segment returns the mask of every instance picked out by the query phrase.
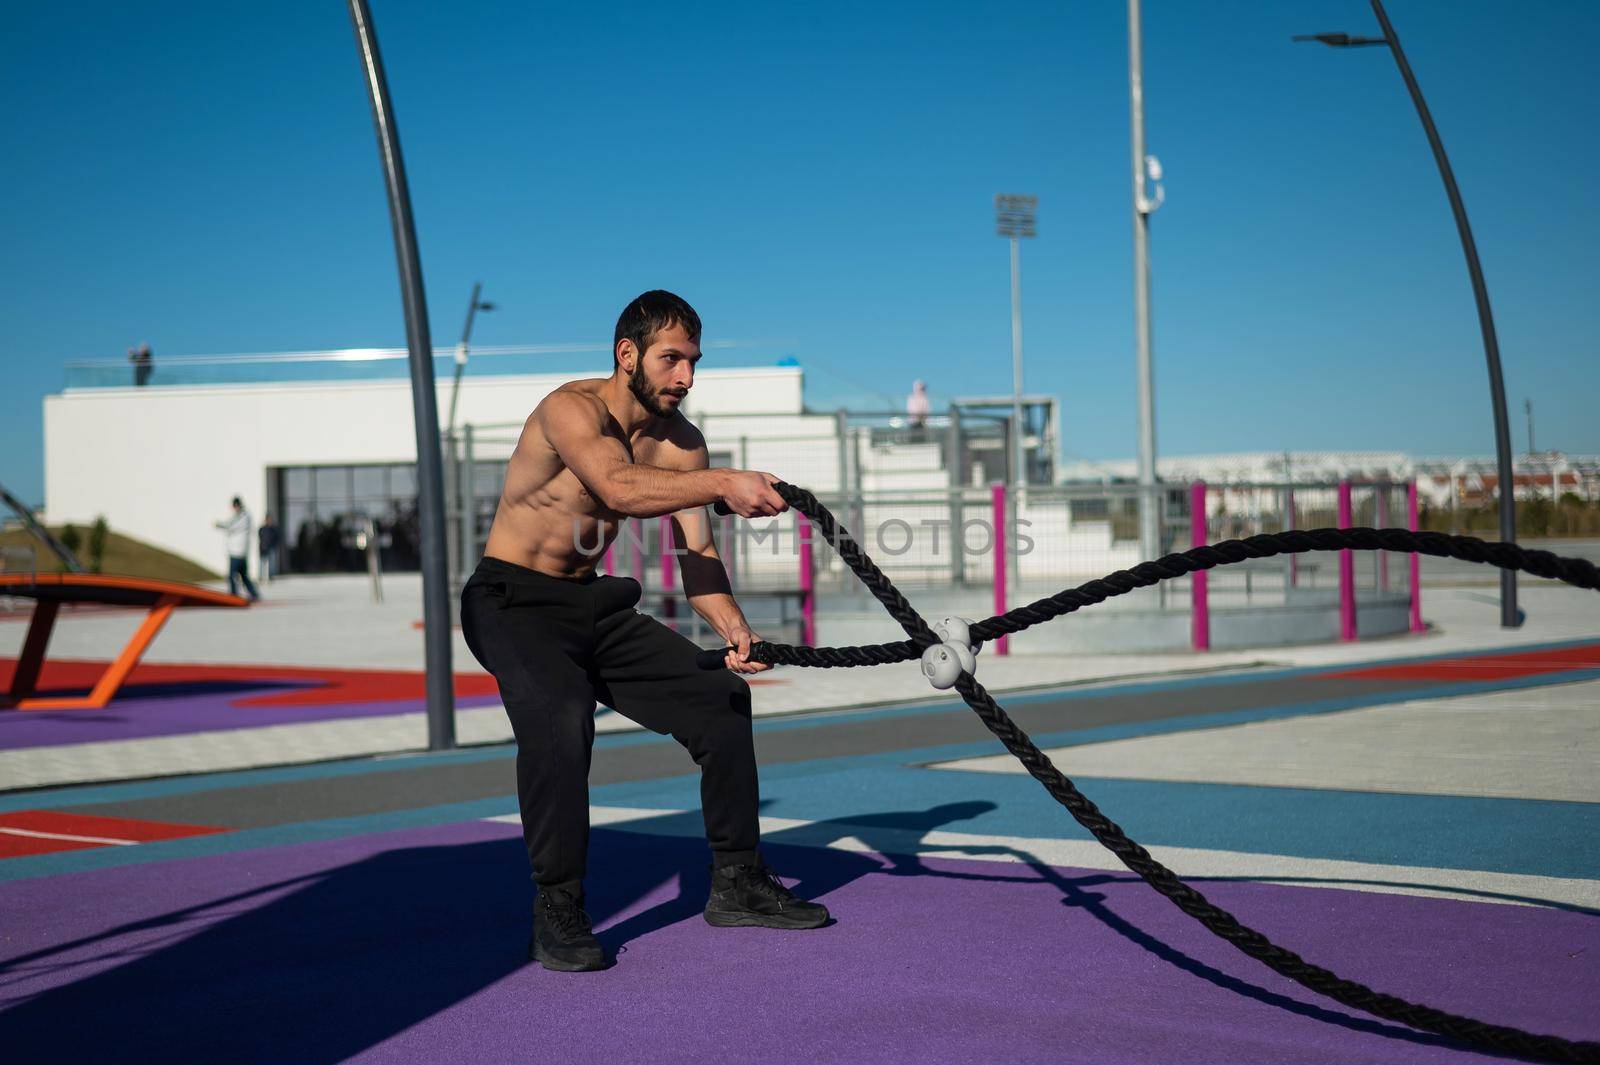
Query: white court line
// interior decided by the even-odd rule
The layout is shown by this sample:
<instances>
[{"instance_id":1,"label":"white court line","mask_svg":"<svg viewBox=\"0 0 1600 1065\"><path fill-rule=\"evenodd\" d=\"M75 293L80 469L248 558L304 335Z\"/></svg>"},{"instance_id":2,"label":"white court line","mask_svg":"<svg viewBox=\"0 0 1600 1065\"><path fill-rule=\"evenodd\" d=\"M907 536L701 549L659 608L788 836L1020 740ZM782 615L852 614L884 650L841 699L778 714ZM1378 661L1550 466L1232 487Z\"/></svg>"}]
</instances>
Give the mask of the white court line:
<instances>
[{"instance_id":1,"label":"white court line","mask_svg":"<svg viewBox=\"0 0 1600 1065\"><path fill-rule=\"evenodd\" d=\"M112 845L135 845L140 841L111 838L67 834L0 826L0 833L37 838Z\"/></svg>"},{"instance_id":2,"label":"white court line","mask_svg":"<svg viewBox=\"0 0 1600 1065\"><path fill-rule=\"evenodd\" d=\"M1522 874L1393 865L1172 846L1147 847L1155 858L1185 878L1221 877L1284 885L1409 895L1511 905L1561 904L1600 910L1600 881ZM849 821L822 822L762 816L760 823L764 837L782 833L780 843L848 851L1015 863L1037 861L1047 865L1104 871L1129 872L1110 852L1093 840L1035 838L950 832L889 829L862 824L857 831L871 839L871 845L851 833ZM648 821L693 815L698 826L699 811L592 806L590 825L649 831ZM514 825L521 824L518 813L484 819Z\"/></svg>"}]
</instances>

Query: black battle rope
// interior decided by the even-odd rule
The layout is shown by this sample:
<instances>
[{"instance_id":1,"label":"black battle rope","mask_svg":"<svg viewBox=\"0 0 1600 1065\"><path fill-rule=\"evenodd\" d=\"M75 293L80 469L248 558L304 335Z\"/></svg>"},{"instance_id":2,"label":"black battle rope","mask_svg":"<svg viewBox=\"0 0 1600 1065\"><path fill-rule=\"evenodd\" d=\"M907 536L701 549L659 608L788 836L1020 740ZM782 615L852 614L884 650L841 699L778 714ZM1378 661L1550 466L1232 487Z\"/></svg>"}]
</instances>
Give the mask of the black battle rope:
<instances>
[{"instance_id":1,"label":"black battle rope","mask_svg":"<svg viewBox=\"0 0 1600 1065\"><path fill-rule=\"evenodd\" d=\"M1281 975L1338 1002L1388 1020L1470 1044L1526 1058L1564 1062L1600 1062L1600 1043L1539 1035L1454 1014L1381 993L1308 962L1274 943L1204 897L1132 840L1069 780L1012 720L971 674L962 672L954 687L993 734L1071 815L1126 866L1206 928ZM1491 564L1561 581L1586 589L1600 589L1600 571L1590 562L1468 537L1394 529L1353 528L1294 531L1230 540L1147 561L970 626L973 646L1161 581L1252 558L1347 549L1403 551ZM750 659L762 663L822 667L873 665L919 658L924 649L940 642L929 626L815 496L803 488L780 482L772 486L787 503L810 520L910 637L910 641L856 647L821 648L760 642L752 645ZM715 669L725 662L726 649L699 655L702 668Z\"/></svg>"}]
</instances>

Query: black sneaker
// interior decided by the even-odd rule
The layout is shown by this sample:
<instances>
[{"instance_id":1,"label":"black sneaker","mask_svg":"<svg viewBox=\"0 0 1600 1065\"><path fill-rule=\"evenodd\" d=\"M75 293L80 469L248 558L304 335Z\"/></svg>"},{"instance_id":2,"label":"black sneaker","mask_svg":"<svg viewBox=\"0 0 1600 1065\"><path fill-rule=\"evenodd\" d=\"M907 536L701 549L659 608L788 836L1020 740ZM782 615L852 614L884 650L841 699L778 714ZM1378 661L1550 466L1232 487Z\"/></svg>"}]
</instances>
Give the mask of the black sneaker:
<instances>
[{"instance_id":1,"label":"black sneaker","mask_svg":"<svg viewBox=\"0 0 1600 1065\"><path fill-rule=\"evenodd\" d=\"M710 896L703 915L708 924L719 927L754 926L787 929L808 929L820 927L829 921L829 913L823 905L801 899L786 887L764 862L713 868Z\"/></svg>"},{"instance_id":2,"label":"black sneaker","mask_svg":"<svg viewBox=\"0 0 1600 1065\"><path fill-rule=\"evenodd\" d=\"M608 963L603 949L593 934L591 922L583 907L583 895L559 888L541 888L535 904L534 930L528 949L529 958L550 970L565 972L593 971L606 968Z\"/></svg>"}]
</instances>

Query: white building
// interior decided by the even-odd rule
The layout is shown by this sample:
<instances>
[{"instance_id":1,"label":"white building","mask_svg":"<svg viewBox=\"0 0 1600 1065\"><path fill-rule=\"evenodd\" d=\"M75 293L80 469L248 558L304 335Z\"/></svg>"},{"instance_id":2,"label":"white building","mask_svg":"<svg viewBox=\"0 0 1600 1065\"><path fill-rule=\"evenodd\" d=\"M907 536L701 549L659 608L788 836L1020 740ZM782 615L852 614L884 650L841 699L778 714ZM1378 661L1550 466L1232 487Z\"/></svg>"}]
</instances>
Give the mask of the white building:
<instances>
[{"instance_id":1,"label":"white building","mask_svg":"<svg viewBox=\"0 0 1600 1065\"><path fill-rule=\"evenodd\" d=\"M236 494L257 521L271 509L292 544L298 524L292 511L320 495L325 504L347 510L384 510L415 498L416 447L410 384L401 361L398 373L379 380L293 380L204 383L227 375L169 360L146 387L76 387L69 372L68 388L44 400L46 510L51 523L88 523L103 514L114 528L192 558L221 565L224 541L212 524L226 515ZM807 419L801 415L801 370L796 366L702 368L690 398L693 412L737 411L749 418L752 431L792 431ZM597 366L587 372L465 376L460 384L458 421L521 424L546 394L565 381L607 372ZM437 382L440 416L449 407L451 382L447 371Z\"/></svg>"},{"instance_id":2,"label":"white building","mask_svg":"<svg viewBox=\"0 0 1600 1065\"><path fill-rule=\"evenodd\" d=\"M410 384L403 350L354 351L160 360L141 386L126 364L73 364L63 391L44 400L46 510L51 523L90 523L101 514L117 530L203 562L223 566L224 540L212 524L227 514L231 498L238 495L257 522L271 511L282 531L288 568L321 569L340 550L340 521L365 515L387 525L392 569L414 567L416 449ZM817 492L923 490L978 484L1003 476L1004 426L975 399L968 417L937 416L914 428L887 412L869 417L806 410L803 369L791 359L767 366L716 366L714 351L701 367L683 410L705 430L714 465L769 470ZM607 349L553 351L523 348L482 350L459 385L456 425L475 427L476 496L491 512L504 462L527 416L546 394L566 381L610 373ZM1024 438L1040 477L1053 473L1055 443L1053 398L1029 396L1039 432ZM435 359L439 418L451 408L451 364L447 355ZM552 371L552 355L566 355L566 370ZM947 462L953 444L962 460Z\"/></svg>"}]
</instances>

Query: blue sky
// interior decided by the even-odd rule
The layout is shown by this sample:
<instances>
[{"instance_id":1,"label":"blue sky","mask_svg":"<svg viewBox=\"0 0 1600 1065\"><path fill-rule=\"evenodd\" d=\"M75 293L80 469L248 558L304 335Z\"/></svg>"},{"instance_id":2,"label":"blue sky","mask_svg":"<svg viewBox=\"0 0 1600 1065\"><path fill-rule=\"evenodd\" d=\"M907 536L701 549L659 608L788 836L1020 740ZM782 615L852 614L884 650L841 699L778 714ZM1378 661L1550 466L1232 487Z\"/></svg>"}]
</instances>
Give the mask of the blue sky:
<instances>
[{"instance_id":1,"label":"blue sky","mask_svg":"<svg viewBox=\"0 0 1600 1065\"><path fill-rule=\"evenodd\" d=\"M1026 388L1059 394L1068 457L1128 457L1135 448L1125 11L1121 3L906 4L458 5L372 0L409 169L436 342L453 342L472 281L501 306L476 328L477 344L606 342L620 305L643 288L669 287L697 304L711 338L760 339L807 367L809 400L821 406L901 396L920 375L939 398L1010 390L1008 251L991 224L995 192L1038 194L1040 237L1023 245ZM0 338L7 360L0 397L0 479L29 500L42 500L42 396L60 390L67 360L111 358L143 339L161 356L404 344L393 253L370 117L344 4L208 5L13 4L0 46L5 165L0 171ZM1152 225L1158 433L1163 454L1293 448L1492 454L1493 438L1481 343L1457 237L1423 133L1387 52L1290 44L1293 32L1377 32L1369 6L1350 0L1289 4L1145 2L1147 139L1166 167L1168 199ZM1595 373L1600 217L1591 188L1600 153L1595 3L1393 0L1389 10L1434 110L1471 213L1500 330L1517 450L1526 447L1521 402L1534 400L1539 447L1600 453Z\"/></svg>"}]
</instances>

